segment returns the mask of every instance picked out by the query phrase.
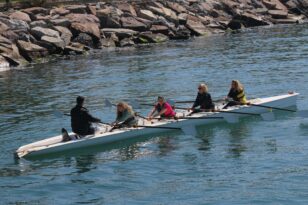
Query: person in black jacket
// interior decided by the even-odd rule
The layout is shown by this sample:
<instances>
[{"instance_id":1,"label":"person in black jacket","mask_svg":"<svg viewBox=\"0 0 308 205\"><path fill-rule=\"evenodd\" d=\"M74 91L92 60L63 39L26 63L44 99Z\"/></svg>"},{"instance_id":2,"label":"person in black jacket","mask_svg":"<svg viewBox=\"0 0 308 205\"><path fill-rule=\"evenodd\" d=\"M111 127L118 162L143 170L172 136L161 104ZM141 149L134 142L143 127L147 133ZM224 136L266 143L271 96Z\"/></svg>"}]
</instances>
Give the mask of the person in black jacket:
<instances>
[{"instance_id":1,"label":"person in black jacket","mask_svg":"<svg viewBox=\"0 0 308 205\"><path fill-rule=\"evenodd\" d=\"M192 113L211 111L215 109L215 106L212 100L210 93L208 93L208 88L206 84L202 83L198 85L198 93L195 101L191 109L194 112ZM195 108L197 107L200 106L200 108L199 109Z\"/></svg>"},{"instance_id":2,"label":"person in black jacket","mask_svg":"<svg viewBox=\"0 0 308 205\"><path fill-rule=\"evenodd\" d=\"M72 131L78 135L80 135L82 136L94 134L95 130L91 125L92 122L100 122L101 120L90 115L88 110L84 107L83 108L84 101L84 97L80 96L78 96L76 100L77 104L74 108L72 108L70 113L71 115L71 123Z\"/></svg>"}]
</instances>

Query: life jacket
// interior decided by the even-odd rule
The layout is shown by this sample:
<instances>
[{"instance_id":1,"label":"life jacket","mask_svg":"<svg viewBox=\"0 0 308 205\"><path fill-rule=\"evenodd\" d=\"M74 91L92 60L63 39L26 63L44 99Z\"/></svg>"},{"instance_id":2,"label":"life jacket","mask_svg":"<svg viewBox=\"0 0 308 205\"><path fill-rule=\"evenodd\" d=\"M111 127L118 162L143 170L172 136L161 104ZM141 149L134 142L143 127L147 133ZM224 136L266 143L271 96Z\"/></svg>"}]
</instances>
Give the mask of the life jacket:
<instances>
[{"instance_id":1,"label":"life jacket","mask_svg":"<svg viewBox=\"0 0 308 205\"><path fill-rule=\"evenodd\" d=\"M228 95L230 97L235 101L239 102L243 104L246 104L247 102L246 96L244 90L240 90L240 91L232 89L231 89Z\"/></svg>"}]
</instances>

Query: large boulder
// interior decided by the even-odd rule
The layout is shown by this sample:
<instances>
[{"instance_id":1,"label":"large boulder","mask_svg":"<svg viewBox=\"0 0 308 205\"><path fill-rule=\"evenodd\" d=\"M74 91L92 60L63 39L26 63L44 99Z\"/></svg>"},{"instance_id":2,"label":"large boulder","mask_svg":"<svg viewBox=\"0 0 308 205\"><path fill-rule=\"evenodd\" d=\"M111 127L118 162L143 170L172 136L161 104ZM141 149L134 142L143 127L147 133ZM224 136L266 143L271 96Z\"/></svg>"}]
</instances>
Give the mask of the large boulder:
<instances>
[{"instance_id":1,"label":"large boulder","mask_svg":"<svg viewBox=\"0 0 308 205\"><path fill-rule=\"evenodd\" d=\"M140 33L139 37L146 39L149 43L160 43L165 42L169 40L168 36L165 35L160 33L155 34L151 32L143 32L141 33Z\"/></svg>"},{"instance_id":2,"label":"large boulder","mask_svg":"<svg viewBox=\"0 0 308 205\"><path fill-rule=\"evenodd\" d=\"M69 14L64 17L66 18L72 22L85 23L95 23L99 24L100 22L100 20L95 16L91 14Z\"/></svg>"},{"instance_id":3,"label":"large boulder","mask_svg":"<svg viewBox=\"0 0 308 205\"><path fill-rule=\"evenodd\" d=\"M168 7L172 9L174 11L179 14L180 13L186 13L187 11L187 9L183 6L178 3L174 2L171 2L167 1L167 3Z\"/></svg>"},{"instance_id":4,"label":"large boulder","mask_svg":"<svg viewBox=\"0 0 308 205\"><path fill-rule=\"evenodd\" d=\"M15 11L17 12L13 12L10 16L10 18L24 21L29 23L30 22L31 22L30 16L26 13L19 11Z\"/></svg>"},{"instance_id":5,"label":"large boulder","mask_svg":"<svg viewBox=\"0 0 308 205\"><path fill-rule=\"evenodd\" d=\"M35 27L31 29L31 34L39 40L44 36L55 37L53 38L58 38L60 37L59 32L52 29L39 27Z\"/></svg>"},{"instance_id":6,"label":"large boulder","mask_svg":"<svg viewBox=\"0 0 308 205\"><path fill-rule=\"evenodd\" d=\"M87 5L86 12L87 10L87 13L91 14L95 16L96 16L97 12L96 14L96 7L91 5Z\"/></svg>"},{"instance_id":7,"label":"large boulder","mask_svg":"<svg viewBox=\"0 0 308 205\"><path fill-rule=\"evenodd\" d=\"M114 33L119 39L128 38L138 34L138 32L130 29L125 29L121 28L117 29L113 28L103 28L105 29L101 29L101 33L102 33L107 37L109 37Z\"/></svg>"},{"instance_id":8,"label":"large boulder","mask_svg":"<svg viewBox=\"0 0 308 205\"><path fill-rule=\"evenodd\" d=\"M169 27L168 27L164 25L152 25L150 29L151 32L154 33L161 33L165 35L168 35L169 33Z\"/></svg>"},{"instance_id":9,"label":"large boulder","mask_svg":"<svg viewBox=\"0 0 308 205\"><path fill-rule=\"evenodd\" d=\"M288 12L288 8L278 0L262 0L263 4L270 10L281 10L286 12L287 10Z\"/></svg>"},{"instance_id":10,"label":"large boulder","mask_svg":"<svg viewBox=\"0 0 308 205\"><path fill-rule=\"evenodd\" d=\"M246 27L250 27L261 26L270 25L270 23L262 18L261 16L257 16L253 14L247 12L243 12L245 13L239 15L235 15L231 21L229 22L228 27L234 30L242 28L241 24L242 25Z\"/></svg>"},{"instance_id":11,"label":"large boulder","mask_svg":"<svg viewBox=\"0 0 308 205\"><path fill-rule=\"evenodd\" d=\"M93 36L88 35L90 34L83 33L79 33L78 36L76 36L73 40L73 42L82 44L92 48L97 47L101 46L100 45L94 44L92 37Z\"/></svg>"},{"instance_id":12,"label":"large boulder","mask_svg":"<svg viewBox=\"0 0 308 205\"><path fill-rule=\"evenodd\" d=\"M145 31L147 28L147 26L143 23L137 20L133 17L122 17L121 19L121 23L123 28L126 28L139 31Z\"/></svg>"},{"instance_id":13,"label":"large boulder","mask_svg":"<svg viewBox=\"0 0 308 205\"><path fill-rule=\"evenodd\" d=\"M54 19L50 20L50 24L51 23L55 26L57 26L70 27L71 23L71 21L65 18L60 18L62 19Z\"/></svg>"},{"instance_id":14,"label":"large boulder","mask_svg":"<svg viewBox=\"0 0 308 205\"><path fill-rule=\"evenodd\" d=\"M23 10L23 12L24 12L30 15L31 17L31 15L35 15L39 14L48 15L49 12L48 9L47 9L40 7L31 7L33 8L28 8Z\"/></svg>"},{"instance_id":15,"label":"large boulder","mask_svg":"<svg viewBox=\"0 0 308 205\"><path fill-rule=\"evenodd\" d=\"M70 44L71 40L71 39L73 35L70 30L65 27L57 26L55 26L54 29L58 31L60 34L61 39L64 41L66 47L67 46Z\"/></svg>"},{"instance_id":16,"label":"large boulder","mask_svg":"<svg viewBox=\"0 0 308 205\"><path fill-rule=\"evenodd\" d=\"M29 25L24 21L16 19L12 19L0 18L0 22L1 22L5 24L12 30L27 31L29 30Z\"/></svg>"},{"instance_id":17,"label":"large boulder","mask_svg":"<svg viewBox=\"0 0 308 205\"><path fill-rule=\"evenodd\" d=\"M2 56L9 62L10 66L17 66L25 63L25 59L21 56L17 47L16 44L11 44L10 48L10 52L8 53L1 53Z\"/></svg>"},{"instance_id":18,"label":"large boulder","mask_svg":"<svg viewBox=\"0 0 308 205\"><path fill-rule=\"evenodd\" d=\"M64 41L59 37L55 38L56 37L44 36L41 39L41 41L51 44L57 48L59 50L63 50L65 46L66 46Z\"/></svg>"},{"instance_id":19,"label":"large boulder","mask_svg":"<svg viewBox=\"0 0 308 205\"><path fill-rule=\"evenodd\" d=\"M188 19L186 23L186 27L191 30L193 34L197 36L204 35L208 33L208 31L204 24L200 21L196 21L189 19Z\"/></svg>"},{"instance_id":20,"label":"large boulder","mask_svg":"<svg viewBox=\"0 0 308 205\"><path fill-rule=\"evenodd\" d=\"M102 9L97 11L97 16L100 20L101 26L103 28L121 28L120 17L120 15L117 9L112 7L108 7L104 9Z\"/></svg>"},{"instance_id":21,"label":"large boulder","mask_svg":"<svg viewBox=\"0 0 308 205\"><path fill-rule=\"evenodd\" d=\"M165 17L167 20L172 22L173 23L178 24L178 18L175 12L170 9L167 8L162 6L163 7L157 8L159 7L149 6L148 5L148 9L153 12L153 13L158 15L161 16Z\"/></svg>"},{"instance_id":22,"label":"large boulder","mask_svg":"<svg viewBox=\"0 0 308 205\"><path fill-rule=\"evenodd\" d=\"M134 41L130 38L125 38L121 40L119 45L121 46L119 47L131 47L135 45Z\"/></svg>"},{"instance_id":23,"label":"large boulder","mask_svg":"<svg viewBox=\"0 0 308 205\"><path fill-rule=\"evenodd\" d=\"M153 13L153 12L149 10L141 9L138 13L138 17L145 19L147 19L151 21L153 21L157 20L157 16L154 14Z\"/></svg>"},{"instance_id":24,"label":"large boulder","mask_svg":"<svg viewBox=\"0 0 308 205\"><path fill-rule=\"evenodd\" d=\"M41 20L39 21L34 21L30 23L30 27L32 28L37 27L48 28L48 25L45 21Z\"/></svg>"},{"instance_id":25,"label":"large boulder","mask_svg":"<svg viewBox=\"0 0 308 205\"><path fill-rule=\"evenodd\" d=\"M30 42L27 42L20 40L17 41L17 46L19 49L20 53L26 60L31 61L32 61L37 58L43 57L48 55L48 53L47 49L37 45Z\"/></svg>"},{"instance_id":26,"label":"large boulder","mask_svg":"<svg viewBox=\"0 0 308 205\"><path fill-rule=\"evenodd\" d=\"M122 4L118 4L117 7L119 9L125 13L126 13L128 14L136 17L137 15L136 11L133 6L127 3L120 3Z\"/></svg>"},{"instance_id":27,"label":"large boulder","mask_svg":"<svg viewBox=\"0 0 308 205\"><path fill-rule=\"evenodd\" d=\"M93 23L73 23L72 22L71 29L73 32L73 34L86 33L90 35L97 41L101 38L100 33L99 26L97 24Z\"/></svg>"},{"instance_id":28,"label":"large boulder","mask_svg":"<svg viewBox=\"0 0 308 205\"><path fill-rule=\"evenodd\" d=\"M0 21L0 34L8 30L9 28L6 24Z\"/></svg>"},{"instance_id":29,"label":"large boulder","mask_svg":"<svg viewBox=\"0 0 308 205\"><path fill-rule=\"evenodd\" d=\"M86 5L68 5L70 6L66 6L65 9L70 11L70 13L85 14L87 13L87 9Z\"/></svg>"},{"instance_id":30,"label":"large boulder","mask_svg":"<svg viewBox=\"0 0 308 205\"><path fill-rule=\"evenodd\" d=\"M11 45L12 43L12 41L0 35L0 44L4 44Z\"/></svg>"},{"instance_id":31,"label":"large boulder","mask_svg":"<svg viewBox=\"0 0 308 205\"><path fill-rule=\"evenodd\" d=\"M50 15L57 15L64 16L70 13L71 12L63 7L55 7L57 8L52 8L54 9L50 10Z\"/></svg>"},{"instance_id":32,"label":"large boulder","mask_svg":"<svg viewBox=\"0 0 308 205\"><path fill-rule=\"evenodd\" d=\"M280 19L286 19L288 17L288 13L287 11L279 10L268 10L268 14L269 14L273 17L271 18Z\"/></svg>"}]
</instances>

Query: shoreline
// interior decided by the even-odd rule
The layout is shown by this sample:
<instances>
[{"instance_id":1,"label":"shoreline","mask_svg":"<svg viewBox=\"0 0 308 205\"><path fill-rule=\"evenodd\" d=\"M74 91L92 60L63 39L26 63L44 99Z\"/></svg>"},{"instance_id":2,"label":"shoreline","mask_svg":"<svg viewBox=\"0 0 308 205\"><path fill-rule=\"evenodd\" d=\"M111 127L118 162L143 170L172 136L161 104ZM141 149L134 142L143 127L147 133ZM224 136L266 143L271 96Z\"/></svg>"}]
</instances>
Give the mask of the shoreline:
<instances>
[{"instance_id":1,"label":"shoreline","mask_svg":"<svg viewBox=\"0 0 308 205\"><path fill-rule=\"evenodd\" d=\"M16 10L12 9L0 13L0 72L9 70L13 67L21 66L38 61L43 58L52 58L56 55L64 56L71 55L82 55L91 50L103 50L113 48L136 47L141 44L163 43L172 40L186 40L198 36L207 36L227 33L231 31L260 26L269 26L277 24L299 24L307 21L308 6L298 0L289 1L269 0L258 1L248 0L231 1L223 0L217 1L211 0L206 2L197 0L171 1L153 1L145 3L140 2L122 3L118 1L114 3L99 2L94 3L67 5L52 8L34 7Z\"/></svg>"}]
</instances>

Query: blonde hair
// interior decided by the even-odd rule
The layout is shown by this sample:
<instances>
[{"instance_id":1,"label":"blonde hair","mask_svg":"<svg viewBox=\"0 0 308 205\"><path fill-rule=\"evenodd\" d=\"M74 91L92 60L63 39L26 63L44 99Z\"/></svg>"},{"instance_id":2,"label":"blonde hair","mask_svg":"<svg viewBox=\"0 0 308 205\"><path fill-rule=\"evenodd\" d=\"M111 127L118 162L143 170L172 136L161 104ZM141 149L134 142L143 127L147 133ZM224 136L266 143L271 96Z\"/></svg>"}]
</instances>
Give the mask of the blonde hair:
<instances>
[{"instance_id":1,"label":"blonde hair","mask_svg":"<svg viewBox=\"0 0 308 205\"><path fill-rule=\"evenodd\" d=\"M200 83L198 87L201 87L204 92L208 92L208 88L206 84L204 83Z\"/></svg>"},{"instance_id":2,"label":"blonde hair","mask_svg":"<svg viewBox=\"0 0 308 205\"><path fill-rule=\"evenodd\" d=\"M132 107L125 102L120 102L117 104L117 108L119 106L123 107L123 109L128 111L128 112L133 114L134 113ZM121 114L117 109L117 116L121 115Z\"/></svg>"},{"instance_id":3,"label":"blonde hair","mask_svg":"<svg viewBox=\"0 0 308 205\"><path fill-rule=\"evenodd\" d=\"M234 83L235 87L236 90L240 91L244 90L244 88L242 84L241 84L239 80L232 80L232 83Z\"/></svg>"}]
</instances>

